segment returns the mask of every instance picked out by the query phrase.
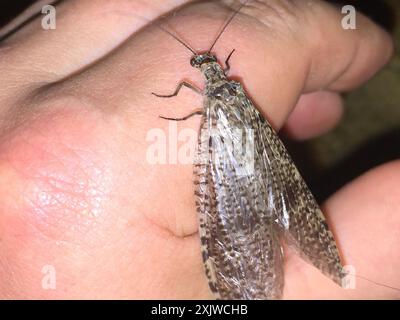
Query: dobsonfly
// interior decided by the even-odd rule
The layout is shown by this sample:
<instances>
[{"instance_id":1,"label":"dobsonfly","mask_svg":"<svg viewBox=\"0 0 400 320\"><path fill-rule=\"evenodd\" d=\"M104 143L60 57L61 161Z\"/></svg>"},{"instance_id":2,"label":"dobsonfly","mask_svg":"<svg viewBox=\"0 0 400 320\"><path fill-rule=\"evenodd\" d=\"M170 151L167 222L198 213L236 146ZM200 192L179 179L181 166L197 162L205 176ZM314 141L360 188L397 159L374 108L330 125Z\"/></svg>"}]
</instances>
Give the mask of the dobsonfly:
<instances>
[{"instance_id":1,"label":"dobsonfly","mask_svg":"<svg viewBox=\"0 0 400 320\"><path fill-rule=\"evenodd\" d=\"M180 83L173 94L159 97L172 97L177 95L183 85L204 95L204 109L201 113L196 112L182 118L161 118L180 121L197 114L203 115L200 133L195 174L197 178L196 204L200 222L199 232L205 269L209 282L210 288L218 299L252 299L279 298L282 293L283 282L281 238L294 245L302 257L340 285L346 285L345 276L357 277L373 284L400 292L400 288L377 282L366 277L349 273L342 269L336 244L321 211L279 138L267 121L257 110L247 96L240 83L228 80L226 75L229 70L229 60L234 50L228 56L225 62L226 70L220 66L211 51L232 20L249 1L245 1L230 17L207 52L199 54L175 35L161 26L157 26L174 38L194 54L191 60L191 65L199 69L206 77L206 86L203 93L187 82ZM32 13L30 11L18 18L19 23L13 21L0 32L0 43L42 14L40 10ZM240 159L234 144L241 142L243 134L249 138L253 158L251 170L246 166L248 158ZM51 0L52 5L59 4L63 0Z\"/></svg>"},{"instance_id":2,"label":"dobsonfly","mask_svg":"<svg viewBox=\"0 0 400 320\"><path fill-rule=\"evenodd\" d=\"M225 24L208 51L204 53L198 53L171 32L164 30L194 54L190 61L191 65L201 71L205 77L204 106L202 112L196 112L182 118L161 118L178 121L184 120L196 114L202 115L194 172L196 178L196 205L199 216L199 231L203 262L210 289L217 299L276 299L281 297L283 289L283 252L281 244L282 239L294 246L303 258L340 285L346 274L340 261L339 253L332 234L318 205L280 139L266 119L259 113L239 82L229 80L226 75L229 70L229 60L234 51L231 52L225 62L226 70L219 64L216 57L211 52L221 36L233 19L246 4L246 1L232 15ZM243 136L246 140L246 146L252 150L251 166L247 166L247 157L244 162L236 147L243 144ZM173 94L167 95L153 94L158 97L170 98L176 96L183 85L198 92L190 83L181 82Z\"/></svg>"}]
</instances>

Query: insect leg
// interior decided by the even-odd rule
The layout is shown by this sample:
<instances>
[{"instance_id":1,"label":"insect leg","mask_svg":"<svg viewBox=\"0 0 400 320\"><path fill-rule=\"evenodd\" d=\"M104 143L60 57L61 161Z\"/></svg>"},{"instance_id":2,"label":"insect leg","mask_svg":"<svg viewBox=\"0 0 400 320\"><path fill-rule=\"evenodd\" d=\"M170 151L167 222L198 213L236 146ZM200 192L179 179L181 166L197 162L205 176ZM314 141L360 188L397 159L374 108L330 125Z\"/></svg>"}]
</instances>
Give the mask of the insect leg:
<instances>
[{"instance_id":1,"label":"insect leg","mask_svg":"<svg viewBox=\"0 0 400 320\"><path fill-rule=\"evenodd\" d=\"M152 92L152 94L158 97L163 98L170 98L178 95L179 91L181 90L182 86L184 86L200 94L202 94L202 90L201 90L193 85L187 82L183 81L184 82L179 83L174 93L169 95L160 95Z\"/></svg>"},{"instance_id":2,"label":"insect leg","mask_svg":"<svg viewBox=\"0 0 400 320\"><path fill-rule=\"evenodd\" d=\"M181 121L187 120L188 119L193 116L198 115L203 115L204 111L202 110L198 110L194 112L193 112L190 114L184 117L180 118L172 118L160 116L159 117L166 120Z\"/></svg>"},{"instance_id":3,"label":"insect leg","mask_svg":"<svg viewBox=\"0 0 400 320\"><path fill-rule=\"evenodd\" d=\"M234 48L228 56L225 62L226 68L224 69L224 73L227 74L229 72L230 68L230 66L229 61L231 57L235 50Z\"/></svg>"}]
</instances>

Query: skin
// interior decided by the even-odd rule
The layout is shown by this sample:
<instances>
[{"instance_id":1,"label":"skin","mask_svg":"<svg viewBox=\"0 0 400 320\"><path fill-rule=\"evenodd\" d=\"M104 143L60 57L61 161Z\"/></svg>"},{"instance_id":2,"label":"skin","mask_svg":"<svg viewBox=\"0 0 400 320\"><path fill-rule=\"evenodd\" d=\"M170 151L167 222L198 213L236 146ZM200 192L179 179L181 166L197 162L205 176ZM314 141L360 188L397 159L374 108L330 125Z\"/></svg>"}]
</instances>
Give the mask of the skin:
<instances>
[{"instance_id":1,"label":"skin","mask_svg":"<svg viewBox=\"0 0 400 320\"><path fill-rule=\"evenodd\" d=\"M0 45L0 200L0 298L161 298L203 299L211 297L202 267L193 192L192 166L188 164L151 165L145 158L149 143L145 138L150 129L160 128L168 132L169 123L158 116L185 116L202 105L201 96L185 88L173 99L159 99L149 93L172 93L177 83L184 79L202 88L203 76L189 65L190 52L164 32L154 26L142 27L156 17L188 1L166 0L118 1L118 5L104 0L69 0L57 7L57 30L43 32L38 19ZM230 76L240 80L255 103L277 130L284 128L293 138L306 139L324 133L339 121L342 111L340 93L360 86L388 62L394 47L389 36L360 13L357 17L357 30L343 30L340 25L342 16L337 9L321 1L254 1L237 16L216 45L214 52L222 62L233 47ZM334 194L323 206L338 243L345 264L353 264L358 275L400 288L400 214L400 162L392 162L371 170ZM341 289L301 259L289 248L285 248L285 299L329 298L400 298L399 292L359 279L355 290ZM221 5L205 2L190 5L165 24L197 50L207 50L230 13ZM56 289L43 290L44 266L53 266L57 276ZM199 116L177 124L178 129L199 129Z\"/></svg>"}]
</instances>

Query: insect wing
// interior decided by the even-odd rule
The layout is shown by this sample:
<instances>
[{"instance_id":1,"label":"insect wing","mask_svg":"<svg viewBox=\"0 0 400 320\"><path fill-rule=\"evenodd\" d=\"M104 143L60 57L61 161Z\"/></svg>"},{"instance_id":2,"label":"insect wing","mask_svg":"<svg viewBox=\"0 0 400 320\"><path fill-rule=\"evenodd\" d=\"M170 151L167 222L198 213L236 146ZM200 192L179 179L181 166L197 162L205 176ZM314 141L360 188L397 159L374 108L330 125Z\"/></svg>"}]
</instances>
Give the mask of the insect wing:
<instances>
[{"instance_id":1,"label":"insect wing","mask_svg":"<svg viewBox=\"0 0 400 320\"><path fill-rule=\"evenodd\" d=\"M312 264L320 270L327 276L340 285L342 285L342 280L346 275L341 263L338 250L332 234L327 224L324 216L311 192L304 181L282 142L268 122L265 120L260 122L259 131L265 142L264 147L263 158L267 165L265 169L269 171L270 178L266 180L266 186L269 194L271 195L269 205L275 207L276 223L278 227L278 232L282 235L286 242L294 247L302 258Z\"/></svg>"},{"instance_id":2,"label":"insect wing","mask_svg":"<svg viewBox=\"0 0 400 320\"><path fill-rule=\"evenodd\" d=\"M283 282L281 249L272 224L272 219L265 219L268 214L263 197L259 192L263 185L262 176L257 174L261 168L253 167L255 163L249 165L248 153L254 146L254 131L250 124L243 122L243 105L236 109L217 100L207 99L206 114L203 118L199 138L198 158L195 173L198 178L196 195L200 222L200 235L206 274L209 280L211 290L221 299L256 299L279 298L281 294ZM245 149L241 155L237 153L242 151L237 146L242 145L245 140Z\"/></svg>"},{"instance_id":3,"label":"insect wing","mask_svg":"<svg viewBox=\"0 0 400 320\"><path fill-rule=\"evenodd\" d=\"M260 114L246 96L240 84L235 82L230 82L223 91L222 99L214 99L206 98L205 115L202 120L195 173L197 177L196 203L200 221L200 234L205 270L212 290L219 299L265 299L278 298L282 295L283 279L282 256L280 240L282 236L297 248L303 257L337 282L341 279L341 267L335 243L319 208L279 138L269 124Z\"/></svg>"}]
</instances>

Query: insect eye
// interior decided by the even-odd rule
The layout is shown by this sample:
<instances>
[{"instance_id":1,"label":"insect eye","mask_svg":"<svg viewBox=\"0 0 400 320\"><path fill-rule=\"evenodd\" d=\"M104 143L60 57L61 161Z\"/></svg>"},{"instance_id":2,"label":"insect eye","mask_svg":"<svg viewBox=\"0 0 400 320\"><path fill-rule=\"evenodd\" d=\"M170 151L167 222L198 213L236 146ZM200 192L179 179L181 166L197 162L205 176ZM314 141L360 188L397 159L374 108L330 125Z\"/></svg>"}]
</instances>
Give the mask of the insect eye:
<instances>
[{"instance_id":1,"label":"insect eye","mask_svg":"<svg viewBox=\"0 0 400 320\"><path fill-rule=\"evenodd\" d=\"M196 58L192 58L190 61L191 66L194 67L198 64L197 63Z\"/></svg>"}]
</instances>

